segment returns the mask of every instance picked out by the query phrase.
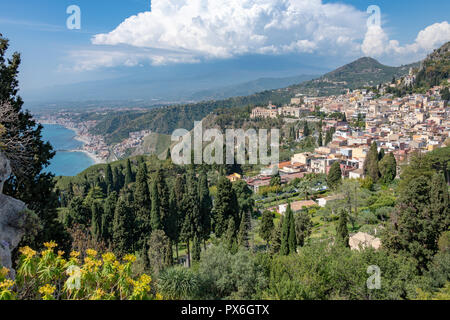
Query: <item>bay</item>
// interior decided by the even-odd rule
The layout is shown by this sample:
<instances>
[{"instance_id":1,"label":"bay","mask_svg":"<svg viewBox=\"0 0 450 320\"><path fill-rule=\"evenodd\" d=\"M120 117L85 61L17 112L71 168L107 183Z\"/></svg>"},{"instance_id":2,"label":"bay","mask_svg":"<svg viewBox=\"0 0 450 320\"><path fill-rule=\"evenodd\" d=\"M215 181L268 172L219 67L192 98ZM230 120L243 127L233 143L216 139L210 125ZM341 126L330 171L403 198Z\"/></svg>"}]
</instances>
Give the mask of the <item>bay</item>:
<instances>
[{"instance_id":1,"label":"bay","mask_svg":"<svg viewBox=\"0 0 450 320\"><path fill-rule=\"evenodd\" d=\"M43 140L48 141L52 144L53 148L56 153L53 159L50 160L50 166L44 169L44 172L50 172L58 176L74 176L80 173L89 167L95 164L95 161L83 152L77 151L82 147L83 143L75 139L76 135L74 131L59 125L51 124L45 124L42 133Z\"/></svg>"}]
</instances>

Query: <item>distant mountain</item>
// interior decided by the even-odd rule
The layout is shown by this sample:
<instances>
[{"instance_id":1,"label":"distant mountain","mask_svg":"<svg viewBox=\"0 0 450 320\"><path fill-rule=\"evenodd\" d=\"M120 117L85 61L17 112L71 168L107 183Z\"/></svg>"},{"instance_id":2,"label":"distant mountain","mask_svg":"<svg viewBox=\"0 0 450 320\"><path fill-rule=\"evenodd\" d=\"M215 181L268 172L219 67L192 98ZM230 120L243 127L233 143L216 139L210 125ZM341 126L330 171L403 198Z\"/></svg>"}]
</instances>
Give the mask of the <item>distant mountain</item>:
<instances>
[{"instance_id":1,"label":"distant mountain","mask_svg":"<svg viewBox=\"0 0 450 320\"><path fill-rule=\"evenodd\" d=\"M266 90L283 88L301 83L315 78L317 76L311 75L301 75L299 76L280 78L261 78L256 80L229 86L221 87L208 90L199 91L191 96L191 100L197 101L202 100L211 100L224 99L235 96L245 96L253 94L257 92L261 92Z\"/></svg>"},{"instance_id":2,"label":"distant mountain","mask_svg":"<svg viewBox=\"0 0 450 320\"><path fill-rule=\"evenodd\" d=\"M156 105L194 102L223 99L236 96L247 96L261 91L281 88L315 78L317 76L307 75L301 75L290 77L274 78L262 78L256 79L248 75L237 75L231 72L222 72L220 76L213 72L209 72L198 75L185 74L181 75L170 75L152 74L144 72L139 72L134 75L110 79L83 82L67 85L61 85L33 91L23 92L26 101L36 104L44 102L77 102L81 99L85 101L137 100L142 101L147 105Z\"/></svg>"},{"instance_id":3,"label":"distant mountain","mask_svg":"<svg viewBox=\"0 0 450 320\"><path fill-rule=\"evenodd\" d=\"M343 92L347 89L354 89L366 87L372 87L390 81L394 78L402 77L408 73L411 68L417 68L421 63L417 63L396 67L387 66L370 57L364 57L341 67L320 77L320 78L305 82L293 87L296 92L308 95L317 95L321 96L339 94Z\"/></svg>"}]
</instances>

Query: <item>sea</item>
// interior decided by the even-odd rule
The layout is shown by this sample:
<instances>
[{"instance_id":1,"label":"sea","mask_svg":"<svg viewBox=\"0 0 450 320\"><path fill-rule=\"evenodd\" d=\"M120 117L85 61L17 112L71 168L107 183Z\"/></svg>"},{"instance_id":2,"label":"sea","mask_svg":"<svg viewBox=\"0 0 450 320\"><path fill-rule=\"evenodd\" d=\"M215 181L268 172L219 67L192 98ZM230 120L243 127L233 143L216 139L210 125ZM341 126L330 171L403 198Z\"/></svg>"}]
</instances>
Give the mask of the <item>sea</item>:
<instances>
[{"instance_id":1,"label":"sea","mask_svg":"<svg viewBox=\"0 0 450 320\"><path fill-rule=\"evenodd\" d=\"M42 133L43 140L50 142L56 152L55 156L50 161L50 165L44 169L44 172L50 172L58 176L75 176L94 164L95 164L95 161L83 152L77 151L82 147L83 143L75 139L76 135L75 131L71 130L59 125L53 124L45 124Z\"/></svg>"}]
</instances>

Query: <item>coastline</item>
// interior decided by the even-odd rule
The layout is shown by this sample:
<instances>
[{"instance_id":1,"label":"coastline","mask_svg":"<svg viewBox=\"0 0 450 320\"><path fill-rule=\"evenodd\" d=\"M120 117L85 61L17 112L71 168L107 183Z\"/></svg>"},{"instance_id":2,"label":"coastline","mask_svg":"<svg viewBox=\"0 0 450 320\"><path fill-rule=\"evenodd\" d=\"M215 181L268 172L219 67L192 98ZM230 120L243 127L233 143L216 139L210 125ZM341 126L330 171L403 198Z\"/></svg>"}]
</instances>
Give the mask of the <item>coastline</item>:
<instances>
[{"instance_id":1,"label":"coastline","mask_svg":"<svg viewBox=\"0 0 450 320\"><path fill-rule=\"evenodd\" d=\"M41 124L46 125L58 125L63 127L74 132L75 134L74 139L78 141L83 143L83 145L88 144L89 142L86 138L79 134L79 131L75 128L68 127L58 123L46 122L40 122ZM78 149L68 150L68 152L79 152L83 153L93 160L95 164L93 165L107 163L104 161L95 154L81 148L82 149Z\"/></svg>"}]
</instances>

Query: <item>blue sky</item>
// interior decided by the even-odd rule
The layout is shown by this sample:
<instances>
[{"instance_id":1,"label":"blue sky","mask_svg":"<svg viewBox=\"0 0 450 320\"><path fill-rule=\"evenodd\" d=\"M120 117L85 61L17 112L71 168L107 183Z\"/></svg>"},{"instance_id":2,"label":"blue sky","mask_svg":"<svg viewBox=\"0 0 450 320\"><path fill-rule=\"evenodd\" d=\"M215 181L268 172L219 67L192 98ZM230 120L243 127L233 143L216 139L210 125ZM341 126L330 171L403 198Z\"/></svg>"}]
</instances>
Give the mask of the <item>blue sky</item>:
<instances>
[{"instance_id":1,"label":"blue sky","mask_svg":"<svg viewBox=\"0 0 450 320\"><path fill-rule=\"evenodd\" d=\"M423 58L430 49L450 40L450 1L356 0L329 1L311 0L174 0L154 0L149 13L150 0L123 0L117 1L95 0L1 0L0 5L0 33L9 38L12 50L21 52L23 60L20 77L23 96L44 87L127 76L142 73L155 77L201 76L208 74L245 80L266 76L290 76L302 74L319 74L366 55L373 56L383 63L393 65L410 62ZM66 25L66 7L74 4L81 8L81 30L67 30ZM367 15L366 10L369 5L377 5L381 10L381 26L370 28L366 26ZM127 18L140 14L134 19Z\"/></svg>"}]
</instances>

